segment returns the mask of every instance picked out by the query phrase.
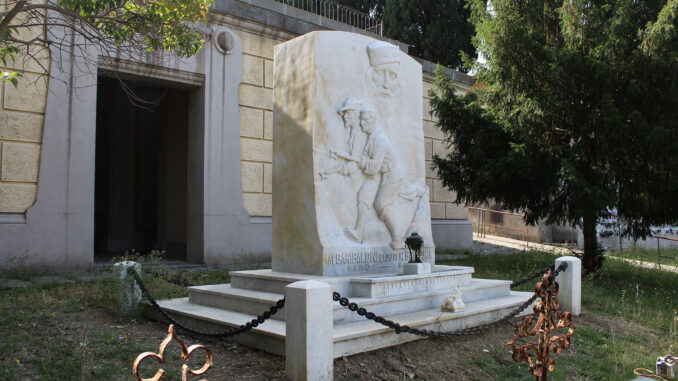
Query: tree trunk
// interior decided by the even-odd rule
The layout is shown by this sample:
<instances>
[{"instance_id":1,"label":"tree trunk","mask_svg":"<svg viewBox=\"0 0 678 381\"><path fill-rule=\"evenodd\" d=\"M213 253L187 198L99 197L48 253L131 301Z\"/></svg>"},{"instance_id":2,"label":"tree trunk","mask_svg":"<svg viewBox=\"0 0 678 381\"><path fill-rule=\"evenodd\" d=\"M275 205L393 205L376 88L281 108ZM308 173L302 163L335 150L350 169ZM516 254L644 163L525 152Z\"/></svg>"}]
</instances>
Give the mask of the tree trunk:
<instances>
[{"instance_id":1,"label":"tree trunk","mask_svg":"<svg viewBox=\"0 0 678 381\"><path fill-rule=\"evenodd\" d=\"M584 254L583 259L583 266L587 273L592 273L597 271L602 264L602 253L598 246L596 228L596 224L597 220L595 216L584 216L583 219Z\"/></svg>"}]
</instances>

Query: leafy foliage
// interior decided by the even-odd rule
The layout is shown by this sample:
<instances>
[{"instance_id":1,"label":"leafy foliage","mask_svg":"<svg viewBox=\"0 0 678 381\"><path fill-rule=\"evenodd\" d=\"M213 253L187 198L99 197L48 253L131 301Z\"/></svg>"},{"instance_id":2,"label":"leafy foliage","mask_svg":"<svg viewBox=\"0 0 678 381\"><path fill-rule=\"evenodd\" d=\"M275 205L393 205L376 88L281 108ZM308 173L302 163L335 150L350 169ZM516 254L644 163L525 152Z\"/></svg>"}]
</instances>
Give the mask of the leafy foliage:
<instances>
[{"instance_id":1,"label":"leafy foliage","mask_svg":"<svg viewBox=\"0 0 678 381\"><path fill-rule=\"evenodd\" d=\"M46 47L54 44L65 45L70 42L53 37L51 33L35 33L35 31L51 26L65 27L80 34L90 44L97 45L103 50L110 50L117 47L134 51L148 51L163 50L172 51L181 58L195 54L205 44L202 36L196 29L195 24L206 20L208 10L213 0L60 0L44 2L33 2L25 0L11 0L4 3L6 11L0 11L0 59L6 67L8 61L14 62L19 54L30 54L30 47ZM3 81L9 81L16 84L16 74L2 71L1 76ZM35 62L40 63L36 57Z\"/></svg>"},{"instance_id":2,"label":"leafy foliage","mask_svg":"<svg viewBox=\"0 0 678 381\"><path fill-rule=\"evenodd\" d=\"M650 226L678 221L678 171L674 165L678 156L678 35L678 0L665 2L621 0L555 2L548 0L526 3L507 0L493 1L491 11L482 0L471 2L472 20L477 32L474 42L487 63L472 62L469 66L477 72L477 83L467 96L457 96L452 82L439 72L436 81L438 89L431 103L441 127L454 146L448 158L436 157L434 163L445 186L457 192L458 202L479 203L495 200L507 209L524 211L528 224L545 217L547 223L565 222L582 227L585 241L584 268L594 272L602 263L595 230L595 224L615 207L625 227L621 234L641 238L650 233Z\"/></svg>"},{"instance_id":3,"label":"leafy foliage","mask_svg":"<svg viewBox=\"0 0 678 381\"><path fill-rule=\"evenodd\" d=\"M473 28L468 20L470 13L466 6L466 0L425 0L419 1L397 0L391 0L386 3L384 11L384 18L385 36L402 41L410 45L409 53L416 56L450 67L458 67L462 62L460 51L472 55L474 50L471 40L473 33Z\"/></svg>"}]
</instances>

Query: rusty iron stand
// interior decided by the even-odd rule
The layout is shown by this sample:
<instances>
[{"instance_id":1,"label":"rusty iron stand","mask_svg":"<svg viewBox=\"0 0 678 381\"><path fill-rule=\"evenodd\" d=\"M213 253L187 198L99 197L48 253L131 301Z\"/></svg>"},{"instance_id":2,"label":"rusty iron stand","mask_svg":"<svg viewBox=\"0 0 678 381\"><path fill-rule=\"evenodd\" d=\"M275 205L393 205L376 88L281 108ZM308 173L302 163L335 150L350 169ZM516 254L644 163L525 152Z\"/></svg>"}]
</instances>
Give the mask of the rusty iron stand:
<instances>
[{"instance_id":1,"label":"rusty iron stand","mask_svg":"<svg viewBox=\"0 0 678 381\"><path fill-rule=\"evenodd\" d=\"M173 325L169 325L168 333L164 340L160 344L158 352L143 352L134 360L132 372L137 381L164 381L166 378L166 371L163 369L158 369L152 378L141 378L139 367L142 361L147 358L153 358L160 364L165 364L165 351L167 347L172 341L176 341L180 345L181 351L181 358L187 362L192 353L198 350L202 350L205 354L206 358L205 364L200 368L196 370L191 369L187 364L183 364L181 370L181 377L182 381L188 381L188 375L201 375L208 371L212 366L213 358L211 351L207 347L198 344L187 347L182 339L176 335L176 331ZM205 378L198 381L207 381Z\"/></svg>"},{"instance_id":2,"label":"rusty iron stand","mask_svg":"<svg viewBox=\"0 0 678 381\"><path fill-rule=\"evenodd\" d=\"M572 325L572 316L571 312L558 311L559 303L557 296L559 285L555 282L552 270L548 270L544 275L541 282L537 283L534 294L539 298L534 302L533 311L537 315L535 324L535 316L529 316L515 326L514 332L515 336L507 343L513 350L512 357L515 362L528 362L530 367L530 373L535 376L537 381L546 381L548 372L555 370L555 360L550 358L552 353L558 354L564 349L570 348L571 342L571 337L575 329ZM538 341L520 345L516 343L519 339L532 336L538 336ZM567 328L568 332L558 335L552 336L552 333Z\"/></svg>"}]
</instances>

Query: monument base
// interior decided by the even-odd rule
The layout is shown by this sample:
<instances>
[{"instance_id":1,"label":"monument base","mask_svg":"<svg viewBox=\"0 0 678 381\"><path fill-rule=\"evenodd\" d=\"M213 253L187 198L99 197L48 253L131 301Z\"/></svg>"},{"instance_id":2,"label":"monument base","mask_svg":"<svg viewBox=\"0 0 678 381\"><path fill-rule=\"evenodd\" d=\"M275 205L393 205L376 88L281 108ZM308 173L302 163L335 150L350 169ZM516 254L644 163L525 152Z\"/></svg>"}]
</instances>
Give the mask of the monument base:
<instances>
[{"instance_id":1,"label":"monument base","mask_svg":"<svg viewBox=\"0 0 678 381\"><path fill-rule=\"evenodd\" d=\"M473 245L473 227L471 222L465 219L463 220L432 220L431 223L433 238L437 250L456 250L458 251L471 250Z\"/></svg>"},{"instance_id":2,"label":"monument base","mask_svg":"<svg viewBox=\"0 0 678 381\"><path fill-rule=\"evenodd\" d=\"M472 279L473 267L443 266L436 265L429 274L404 275L395 273L389 274L362 274L358 276L327 277L275 272L268 270L237 271L231 273L232 283L191 287L187 298L158 301L160 306L179 320L193 327L205 330L219 330L240 326L266 310L278 300L284 297L284 287L299 280L317 280L329 284L334 290L371 312L410 327L440 331L451 331L481 325L501 318L531 297L532 293L510 291L510 281L477 279ZM334 358L368 351L416 340L422 337L408 334L397 334L387 327L366 319L338 303L334 303L333 322ZM295 313L284 308L263 324L242 335L236 336L231 340L278 355L285 355L285 318ZM465 308L459 312L441 312L441 306L447 297L457 291L458 285Z\"/></svg>"},{"instance_id":3,"label":"monument base","mask_svg":"<svg viewBox=\"0 0 678 381\"><path fill-rule=\"evenodd\" d=\"M429 263L407 263L403 265L403 274L424 274L431 273L431 264Z\"/></svg>"}]
</instances>

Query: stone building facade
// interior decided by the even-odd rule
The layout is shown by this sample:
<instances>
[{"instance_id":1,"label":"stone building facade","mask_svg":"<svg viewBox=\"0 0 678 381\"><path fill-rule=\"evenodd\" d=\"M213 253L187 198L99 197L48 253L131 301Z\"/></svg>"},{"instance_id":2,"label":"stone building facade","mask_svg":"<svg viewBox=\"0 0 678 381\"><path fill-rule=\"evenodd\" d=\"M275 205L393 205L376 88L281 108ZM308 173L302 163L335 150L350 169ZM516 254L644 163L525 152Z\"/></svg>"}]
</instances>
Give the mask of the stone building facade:
<instances>
[{"instance_id":1,"label":"stone building facade","mask_svg":"<svg viewBox=\"0 0 678 381\"><path fill-rule=\"evenodd\" d=\"M143 252L152 249L166 250L173 257L190 262L223 265L234 263L245 254L249 261L267 261L271 250L273 55L274 45L314 30L339 30L367 34L390 42L406 50L404 45L327 18L269 0L216 0L210 14L210 36L204 48L195 56L185 60L163 53L146 54L140 60L109 56L94 49L51 52L43 61L51 70L50 78L40 76L40 68L32 64L15 68L23 73L18 89L7 83L2 87L0 115L0 265L13 263L54 268L87 269L98 259L133 249ZM443 187L430 167L426 175L431 197L431 214L435 244L440 249L463 249L471 246L472 236L467 209L454 204L454 195ZM424 128L428 165L434 154L446 154L445 138L431 117L427 95L433 81L433 64L423 61ZM118 76L142 97L163 100L149 107L131 107L119 85ZM455 71L448 71L461 92L472 86L472 78Z\"/></svg>"}]
</instances>

